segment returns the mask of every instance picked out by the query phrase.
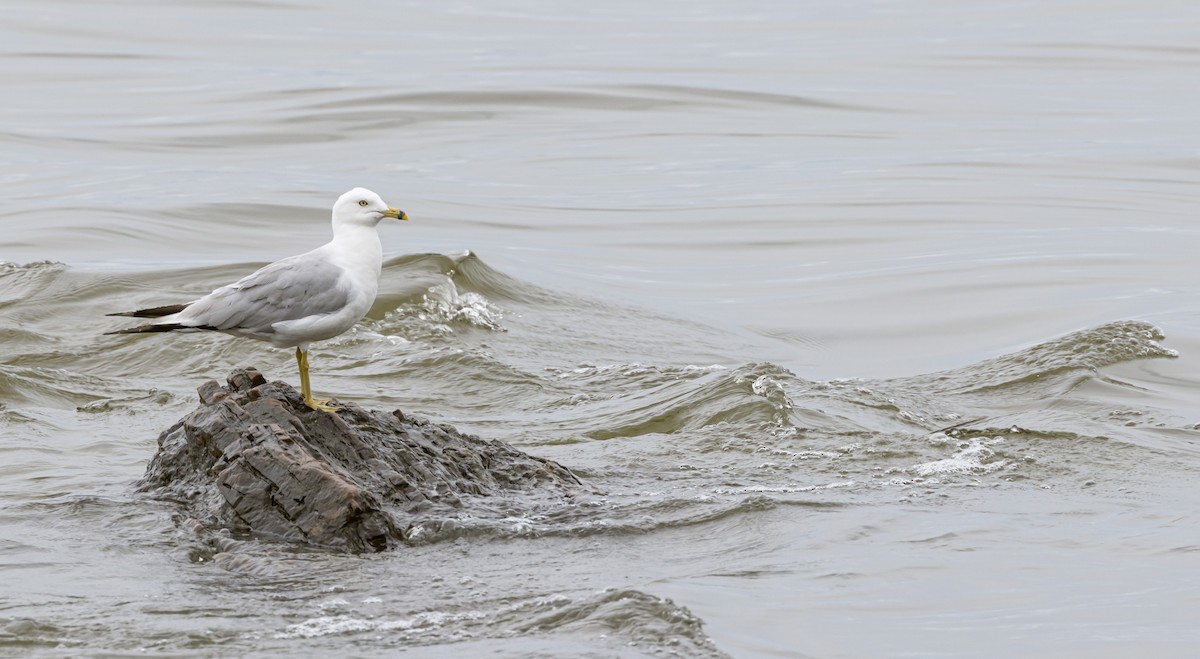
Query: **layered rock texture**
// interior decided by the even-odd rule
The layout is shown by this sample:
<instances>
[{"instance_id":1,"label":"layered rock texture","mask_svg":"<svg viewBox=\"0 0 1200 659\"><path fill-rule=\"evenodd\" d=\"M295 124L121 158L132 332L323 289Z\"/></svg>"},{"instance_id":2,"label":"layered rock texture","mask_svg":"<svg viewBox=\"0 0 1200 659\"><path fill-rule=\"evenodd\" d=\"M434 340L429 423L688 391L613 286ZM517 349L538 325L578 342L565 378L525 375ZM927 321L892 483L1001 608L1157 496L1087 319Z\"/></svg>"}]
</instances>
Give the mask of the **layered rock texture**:
<instances>
[{"instance_id":1,"label":"layered rock texture","mask_svg":"<svg viewBox=\"0 0 1200 659\"><path fill-rule=\"evenodd\" d=\"M474 519L512 515L512 503L523 498L554 499L560 505L585 489L570 470L552 461L530 456L504 443L461 433L452 427L410 417L397 410L389 413L366 410L350 402L334 413L311 410L303 403L300 393L284 382L269 382L254 368L239 368L229 376L226 387L213 380L198 388L201 406L159 436L159 448L138 487L152 496L177 502L198 527L262 539L275 539L356 552L385 550L416 540L430 520Z\"/></svg>"}]
</instances>

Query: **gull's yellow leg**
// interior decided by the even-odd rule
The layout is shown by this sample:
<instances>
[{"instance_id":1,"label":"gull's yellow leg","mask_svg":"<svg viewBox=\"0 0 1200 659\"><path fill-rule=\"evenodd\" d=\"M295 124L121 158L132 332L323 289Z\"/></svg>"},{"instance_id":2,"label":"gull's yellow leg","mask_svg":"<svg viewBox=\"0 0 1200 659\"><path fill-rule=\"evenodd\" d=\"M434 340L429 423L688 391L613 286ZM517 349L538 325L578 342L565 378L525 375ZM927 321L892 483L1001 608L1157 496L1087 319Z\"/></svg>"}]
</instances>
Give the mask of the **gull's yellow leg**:
<instances>
[{"instance_id":1,"label":"gull's yellow leg","mask_svg":"<svg viewBox=\"0 0 1200 659\"><path fill-rule=\"evenodd\" d=\"M326 401L314 399L312 395L309 377L309 367L306 352L297 347L296 350L296 356L300 374L301 386L301 391L305 404L315 410L331 412L337 410L337 407L331 405Z\"/></svg>"}]
</instances>

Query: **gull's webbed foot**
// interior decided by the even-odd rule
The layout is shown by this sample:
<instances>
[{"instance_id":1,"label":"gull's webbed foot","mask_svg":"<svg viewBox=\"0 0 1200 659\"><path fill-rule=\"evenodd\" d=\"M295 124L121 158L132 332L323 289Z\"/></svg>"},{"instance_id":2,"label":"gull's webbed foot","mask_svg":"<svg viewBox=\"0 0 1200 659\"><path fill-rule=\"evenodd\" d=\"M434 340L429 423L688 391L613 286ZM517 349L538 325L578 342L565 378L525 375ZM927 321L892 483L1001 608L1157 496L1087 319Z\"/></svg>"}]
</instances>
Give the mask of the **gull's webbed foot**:
<instances>
[{"instance_id":1,"label":"gull's webbed foot","mask_svg":"<svg viewBox=\"0 0 1200 659\"><path fill-rule=\"evenodd\" d=\"M337 412L340 408L338 405L334 404L327 400L318 400L308 396L304 401L308 407L314 410L328 412L332 413Z\"/></svg>"}]
</instances>

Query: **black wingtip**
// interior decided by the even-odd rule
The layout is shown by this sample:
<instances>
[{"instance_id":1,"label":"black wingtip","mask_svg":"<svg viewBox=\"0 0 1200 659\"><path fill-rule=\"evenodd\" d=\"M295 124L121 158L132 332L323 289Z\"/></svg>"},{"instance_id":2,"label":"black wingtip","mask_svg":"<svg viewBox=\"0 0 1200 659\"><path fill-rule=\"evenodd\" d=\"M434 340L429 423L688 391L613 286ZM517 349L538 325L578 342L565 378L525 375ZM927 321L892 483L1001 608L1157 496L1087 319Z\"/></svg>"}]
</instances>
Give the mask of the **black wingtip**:
<instances>
[{"instance_id":1,"label":"black wingtip","mask_svg":"<svg viewBox=\"0 0 1200 659\"><path fill-rule=\"evenodd\" d=\"M196 326L177 323L150 323L132 327L103 333L103 335L129 334L148 333L180 331L187 332L212 331L223 331L216 327L209 325L198 325Z\"/></svg>"},{"instance_id":2,"label":"black wingtip","mask_svg":"<svg viewBox=\"0 0 1200 659\"><path fill-rule=\"evenodd\" d=\"M125 312L110 313L105 316L137 317L142 318L156 318L174 314L182 311L191 303L170 305Z\"/></svg>"},{"instance_id":3,"label":"black wingtip","mask_svg":"<svg viewBox=\"0 0 1200 659\"><path fill-rule=\"evenodd\" d=\"M128 334L159 332L167 332L185 329L199 329L175 323L169 324L147 324L129 328L102 333L105 335Z\"/></svg>"}]
</instances>

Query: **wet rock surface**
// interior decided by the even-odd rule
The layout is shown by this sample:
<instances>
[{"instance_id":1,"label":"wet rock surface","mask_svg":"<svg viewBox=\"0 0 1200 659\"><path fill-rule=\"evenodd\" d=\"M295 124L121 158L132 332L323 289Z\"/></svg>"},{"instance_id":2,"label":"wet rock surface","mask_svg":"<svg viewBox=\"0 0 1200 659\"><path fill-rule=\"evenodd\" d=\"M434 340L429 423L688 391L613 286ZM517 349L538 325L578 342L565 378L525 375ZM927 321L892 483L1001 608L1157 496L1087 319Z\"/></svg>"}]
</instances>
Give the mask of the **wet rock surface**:
<instances>
[{"instance_id":1,"label":"wet rock surface","mask_svg":"<svg viewBox=\"0 0 1200 659\"><path fill-rule=\"evenodd\" d=\"M354 551L386 550L414 540L429 519L445 520L464 515L472 518L511 515L515 500L553 498L560 504L585 490L577 477L556 462L531 456L499 441L489 441L395 411L388 413L367 410L348 402L336 413L319 412L305 406L299 392L284 382L269 382L254 368L238 368L229 376L226 387L212 380L197 389L202 405L159 436L159 448L138 487L152 496L181 504L184 516L196 529Z\"/></svg>"}]
</instances>

